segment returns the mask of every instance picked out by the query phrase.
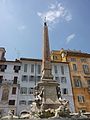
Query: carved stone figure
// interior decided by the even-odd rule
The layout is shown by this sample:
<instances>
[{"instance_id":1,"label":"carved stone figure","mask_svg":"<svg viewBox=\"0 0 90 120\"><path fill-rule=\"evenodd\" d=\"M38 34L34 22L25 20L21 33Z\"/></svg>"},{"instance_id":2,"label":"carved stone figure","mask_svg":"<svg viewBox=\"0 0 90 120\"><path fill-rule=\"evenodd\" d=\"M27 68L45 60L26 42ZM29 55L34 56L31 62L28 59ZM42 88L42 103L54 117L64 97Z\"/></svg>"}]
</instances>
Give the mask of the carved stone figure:
<instances>
[{"instance_id":1,"label":"carved stone figure","mask_svg":"<svg viewBox=\"0 0 90 120\"><path fill-rule=\"evenodd\" d=\"M61 93L60 88L58 85L56 88L58 98L62 97L61 96Z\"/></svg>"},{"instance_id":2,"label":"carved stone figure","mask_svg":"<svg viewBox=\"0 0 90 120\"><path fill-rule=\"evenodd\" d=\"M41 106L42 102L43 94L44 88L42 88L39 94L37 91L35 95L36 96L35 99L36 104L39 106Z\"/></svg>"},{"instance_id":3,"label":"carved stone figure","mask_svg":"<svg viewBox=\"0 0 90 120\"><path fill-rule=\"evenodd\" d=\"M12 114L11 109L8 113L8 117L9 115L8 120L13 120L13 112Z\"/></svg>"}]
</instances>

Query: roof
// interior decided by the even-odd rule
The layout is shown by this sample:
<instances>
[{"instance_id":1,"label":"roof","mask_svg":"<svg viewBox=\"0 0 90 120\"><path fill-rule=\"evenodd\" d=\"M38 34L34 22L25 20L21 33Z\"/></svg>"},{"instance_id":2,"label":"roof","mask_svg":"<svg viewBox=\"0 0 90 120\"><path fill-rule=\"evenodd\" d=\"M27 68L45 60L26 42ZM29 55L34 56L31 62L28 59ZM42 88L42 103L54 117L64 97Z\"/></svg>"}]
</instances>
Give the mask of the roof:
<instances>
[{"instance_id":1,"label":"roof","mask_svg":"<svg viewBox=\"0 0 90 120\"><path fill-rule=\"evenodd\" d=\"M5 62L14 63L21 63L21 61L16 59L15 61L7 60L0 60L0 63L7 63Z\"/></svg>"},{"instance_id":2,"label":"roof","mask_svg":"<svg viewBox=\"0 0 90 120\"><path fill-rule=\"evenodd\" d=\"M42 62L42 60L40 59L28 58L20 58L20 61L35 61Z\"/></svg>"},{"instance_id":3,"label":"roof","mask_svg":"<svg viewBox=\"0 0 90 120\"><path fill-rule=\"evenodd\" d=\"M90 57L90 54L89 53L85 53L80 51L70 51L66 50L68 56L76 56L80 57L78 56L83 57Z\"/></svg>"},{"instance_id":4,"label":"roof","mask_svg":"<svg viewBox=\"0 0 90 120\"><path fill-rule=\"evenodd\" d=\"M38 59L28 58L20 58L21 62L22 60L27 61L31 61L42 62L42 59ZM68 64L68 62L63 62L55 61L51 61L51 63L61 63Z\"/></svg>"},{"instance_id":5,"label":"roof","mask_svg":"<svg viewBox=\"0 0 90 120\"><path fill-rule=\"evenodd\" d=\"M60 49L62 50L52 50L51 53L56 52L60 53L60 51L63 51L67 53L67 56L75 56L80 57L78 56L83 57L90 57L90 54L88 53L83 52L80 50L73 50L67 49L69 50Z\"/></svg>"}]
</instances>

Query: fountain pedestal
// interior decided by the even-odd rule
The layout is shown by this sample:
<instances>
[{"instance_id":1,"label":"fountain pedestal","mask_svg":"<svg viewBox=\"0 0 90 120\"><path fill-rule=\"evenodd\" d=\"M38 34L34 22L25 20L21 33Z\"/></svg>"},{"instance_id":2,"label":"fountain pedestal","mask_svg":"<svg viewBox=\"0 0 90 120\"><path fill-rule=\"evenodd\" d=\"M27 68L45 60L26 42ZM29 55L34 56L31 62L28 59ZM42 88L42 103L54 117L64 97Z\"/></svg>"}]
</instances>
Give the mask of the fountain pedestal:
<instances>
[{"instance_id":1,"label":"fountain pedestal","mask_svg":"<svg viewBox=\"0 0 90 120\"><path fill-rule=\"evenodd\" d=\"M57 109L60 105L60 104L57 94L57 89L55 88L57 88L59 84L58 85L57 81L50 79L44 79L38 83L39 91L42 91L43 88L43 92L42 95L43 93L42 98L42 106L44 110L49 108L53 109Z\"/></svg>"}]
</instances>

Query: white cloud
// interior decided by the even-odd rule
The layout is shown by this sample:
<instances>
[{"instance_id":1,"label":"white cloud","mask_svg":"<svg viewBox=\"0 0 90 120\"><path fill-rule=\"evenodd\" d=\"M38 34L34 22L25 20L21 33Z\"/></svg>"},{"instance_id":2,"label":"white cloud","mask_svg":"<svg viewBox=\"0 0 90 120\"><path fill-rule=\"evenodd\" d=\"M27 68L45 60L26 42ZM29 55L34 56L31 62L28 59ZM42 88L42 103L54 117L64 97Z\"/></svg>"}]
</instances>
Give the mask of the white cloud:
<instances>
[{"instance_id":1,"label":"white cloud","mask_svg":"<svg viewBox=\"0 0 90 120\"><path fill-rule=\"evenodd\" d=\"M55 3L57 4L52 4L49 6L49 10L45 12L37 12L37 16L38 14L39 18L40 16L43 21L46 16L46 20L50 23L57 23L55 22L61 19L66 20L64 21L68 22L72 20L72 16L70 12L61 5L61 3Z\"/></svg>"},{"instance_id":2,"label":"white cloud","mask_svg":"<svg viewBox=\"0 0 90 120\"><path fill-rule=\"evenodd\" d=\"M26 26L25 25L21 25L20 27L19 25L17 29L21 31L25 30L26 28Z\"/></svg>"},{"instance_id":3,"label":"white cloud","mask_svg":"<svg viewBox=\"0 0 90 120\"><path fill-rule=\"evenodd\" d=\"M54 9L55 7L54 3L53 5L52 3L49 7L50 9Z\"/></svg>"},{"instance_id":4,"label":"white cloud","mask_svg":"<svg viewBox=\"0 0 90 120\"><path fill-rule=\"evenodd\" d=\"M75 36L74 32L73 34L70 34L66 39L66 43L68 43L72 40L73 40Z\"/></svg>"}]
</instances>

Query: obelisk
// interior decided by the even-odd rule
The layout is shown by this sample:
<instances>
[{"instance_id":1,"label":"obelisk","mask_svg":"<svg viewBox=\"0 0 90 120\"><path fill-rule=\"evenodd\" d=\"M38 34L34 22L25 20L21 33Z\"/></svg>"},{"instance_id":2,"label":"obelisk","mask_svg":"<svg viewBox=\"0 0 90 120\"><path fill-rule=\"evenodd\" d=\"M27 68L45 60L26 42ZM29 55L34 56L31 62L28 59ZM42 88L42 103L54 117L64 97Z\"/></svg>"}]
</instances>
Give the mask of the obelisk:
<instances>
[{"instance_id":1,"label":"obelisk","mask_svg":"<svg viewBox=\"0 0 90 120\"><path fill-rule=\"evenodd\" d=\"M48 31L48 27L46 21L44 23L43 39L43 53L42 66L42 79L41 77L42 81L44 79L53 79L53 76L51 71L52 71L51 61L50 56L50 51L49 42Z\"/></svg>"},{"instance_id":2,"label":"obelisk","mask_svg":"<svg viewBox=\"0 0 90 120\"><path fill-rule=\"evenodd\" d=\"M43 51L42 66L42 76L40 82L38 84L39 92L42 91L43 88L42 104L43 108L43 109L47 109L49 108L54 109L58 108L60 104L58 98L57 93L57 89L56 89L58 86L59 85L57 81L55 80L53 80L52 69L51 61L50 57L50 53L49 40L48 31L48 27L46 21L44 23L43 38Z\"/></svg>"}]
</instances>

